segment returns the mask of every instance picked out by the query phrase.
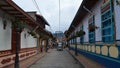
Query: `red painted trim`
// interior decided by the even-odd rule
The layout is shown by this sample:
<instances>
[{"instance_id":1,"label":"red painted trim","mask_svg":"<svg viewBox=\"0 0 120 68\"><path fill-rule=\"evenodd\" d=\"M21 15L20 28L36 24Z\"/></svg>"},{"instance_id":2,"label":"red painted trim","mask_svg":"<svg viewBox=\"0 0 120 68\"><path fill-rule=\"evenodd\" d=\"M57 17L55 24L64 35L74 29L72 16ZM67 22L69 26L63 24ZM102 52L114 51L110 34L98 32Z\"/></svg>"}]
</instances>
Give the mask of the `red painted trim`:
<instances>
[{"instance_id":1,"label":"red painted trim","mask_svg":"<svg viewBox=\"0 0 120 68\"><path fill-rule=\"evenodd\" d=\"M37 50L37 48L36 47L32 47L30 48L22 48L20 51L20 53L29 52L30 51Z\"/></svg>"},{"instance_id":2,"label":"red painted trim","mask_svg":"<svg viewBox=\"0 0 120 68\"><path fill-rule=\"evenodd\" d=\"M0 51L0 57L7 56L12 54L11 50L4 50Z\"/></svg>"},{"instance_id":3,"label":"red painted trim","mask_svg":"<svg viewBox=\"0 0 120 68\"><path fill-rule=\"evenodd\" d=\"M109 9L110 9L110 4L107 4L107 6L103 8L102 9L102 13Z\"/></svg>"}]
</instances>

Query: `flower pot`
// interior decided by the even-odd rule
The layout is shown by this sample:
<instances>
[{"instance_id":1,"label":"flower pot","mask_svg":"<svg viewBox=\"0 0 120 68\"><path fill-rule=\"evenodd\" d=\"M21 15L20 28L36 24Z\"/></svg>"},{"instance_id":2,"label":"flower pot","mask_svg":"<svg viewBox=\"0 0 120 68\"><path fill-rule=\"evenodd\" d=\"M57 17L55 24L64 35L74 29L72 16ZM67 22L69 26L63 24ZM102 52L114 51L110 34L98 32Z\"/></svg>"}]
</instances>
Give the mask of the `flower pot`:
<instances>
[{"instance_id":1,"label":"flower pot","mask_svg":"<svg viewBox=\"0 0 120 68\"><path fill-rule=\"evenodd\" d=\"M96 31L94 30L98 28L98 27L94 25L90 25L88 28L89 31L91 32Z\"/></svg>"}]
</instances>

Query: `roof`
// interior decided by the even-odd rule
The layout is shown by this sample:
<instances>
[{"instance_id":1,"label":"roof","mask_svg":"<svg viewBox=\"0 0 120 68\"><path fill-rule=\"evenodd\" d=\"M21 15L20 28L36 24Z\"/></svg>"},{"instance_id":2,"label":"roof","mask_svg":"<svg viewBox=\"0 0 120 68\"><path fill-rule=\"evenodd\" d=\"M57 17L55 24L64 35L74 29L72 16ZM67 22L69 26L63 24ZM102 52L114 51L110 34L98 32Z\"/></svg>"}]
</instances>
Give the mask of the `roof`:
<instances>
[{"instance_id":1,"label":"roof","mask_svg":"<svg viewBox=\"0 0 120 68\"><path fill-rule=\"evenodd\" d=\"M36 14L37 17L43 21L42 23L47 24L45 25L51 26L49 24L42 15L40 15Z\"/></svg>"},{"instance_id":2,"label":"roof","mask_svg":"<svg viewBox=\"0 0 120 68\"><path fill-rule=\"evenodd\" d=\"M0 0L0 8L5 12L6 12L11 15L15 17L20 18L20 19L29 21L30 23L34 23L36 21L22 9L18 6L11 0Z\"/></svg>"},{"instance_id":3,"label":"roof","mask_svg":"<svg viewBox=\"0 0 120 68\"><path fill-rule=\"evenodd\" d=\"M2 10L10 15L11 15L17 18L21 18L20 19L28 21L28 24L29 22L32 26L34 23L35 26L33 27L39 26L40 29L38 30L41 31L44 33L48 34L51 32L49 32L44 29L40 27L38 23L37 24L35 19L34 19L27 13L17 5L11 0L0 0L0 9L2 9ZM45 19L41 16L39 17L42 18L45 22L48 26L49 25Z\"/></svg>"},{"instance_id":4,"label":"roof","mask_svg":"<svg viewBox=\"0 0 120 68\"><path fill-rule=\"evenodd\" d=\"M70 26L67 33L69 35L75 28L74 27L75 27L80 24L82 20L87 14L88 13L83 7L84 5L87 9L91 10L92 8L99 0L83 0L82 3L79 8ZM73 26L74 26L73 28L72 26Z\"/></svg>"},{"instance_id":5,"label":"roof","mask_svg":"<svg viewBox=\"0 0 120 68\"><path fill-rule=\"evenodd\" d=\"M40 27L36 30L39 30L41 32L39 33L44 33L44 35L51 37L53 37L51 32L47 30Z\"/></svg>"},{"instance_id":6,"label":"roof","mask_svg":"<svg viewBox=\"0 0 120 68\"><path fill-rule=\"evenodd\" d=\"M5 12L13 16L21 19L24 20L28 21L28 23L31 23L36 25L36 26L40 24L36 23L35 18L34 20L31 16L18 6L11 0L0 0L0 9L1 9ZM51 33L44 29L39 26L40 30L41 31L46 34L51 35ZM45 24L49 25L45 19L44 20L43 16L37 15L38 16L43 20Z\"/></svg>"}]
</instances>

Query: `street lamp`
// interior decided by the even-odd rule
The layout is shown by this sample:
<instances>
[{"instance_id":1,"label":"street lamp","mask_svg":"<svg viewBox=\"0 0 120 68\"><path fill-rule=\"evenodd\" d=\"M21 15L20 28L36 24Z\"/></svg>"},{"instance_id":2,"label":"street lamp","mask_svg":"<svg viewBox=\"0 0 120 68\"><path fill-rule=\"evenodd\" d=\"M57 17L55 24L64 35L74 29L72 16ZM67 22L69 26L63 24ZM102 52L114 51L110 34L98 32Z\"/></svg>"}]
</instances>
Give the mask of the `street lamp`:
<instances>
[{"instance_id":1,"label":"street lamp","mask_svg":"<svg viewBox=\"0 0 120 68\"><path fill-rule=\"evenodd\" d=\"M46 53L48 50L48 42L49 38L47 36L46 38Z\"/></svg>"},{"instance_id":2,"label":"street lamp","mask_svg":"<svg viewBox=\"0 0 120 68\"><path fill-rule=\"evenodd\" d=\"M77 38L73 39L75 40L75 55L77 56L78 55L77 50Z\"/></svg>"},{"instance_id":3,"label":"street lamp","mask_svg":"<svg viewBox=\"0 0 120 68\"><path fill-rule=\"evenodd\" d=\"M77 56L78 55L77 50L77 38L75 38L75 55ZM74 29L76 28L72 25L72 26Z\"/></svg>"},{"instance_id":4,"label":"street lamp","mask_svg":"<svg viewBox=\"0 0 120 68\"><path fill-rule=\"evenodd\" d=\"M16 46L15 59L15 68L19 68L19 35L21 31L21 28L17 27L16 30Z\"/></svg>"},{"instance_id":5,"label":"street lamp","mask_svg":"<svg viewBox=\"0 0 120 68\"><path fill-rule=\"evenodd\" d=\"M15 63L14 68L19 68L19 52L20 40L20 33L22 32L23 28L24 28L23 23L21 23L19 19L15 19L17 20L13 21L12 27L15 29L16 29L16 45L15 58Z\"/></svg>"},{"instance_id":6,"label":"street lamp","mask_svg":"<svg viewBox=\"0 0 120 68\"><path fill-rule=\"evenodd\" d=\"M69 38L68 40L69 36L67 33L70 33L70 31L67 31L66 36L67 40L66 39L67 45L67 46L69 49L70 51L70 42Z\"/></svg>"}]
</instances>

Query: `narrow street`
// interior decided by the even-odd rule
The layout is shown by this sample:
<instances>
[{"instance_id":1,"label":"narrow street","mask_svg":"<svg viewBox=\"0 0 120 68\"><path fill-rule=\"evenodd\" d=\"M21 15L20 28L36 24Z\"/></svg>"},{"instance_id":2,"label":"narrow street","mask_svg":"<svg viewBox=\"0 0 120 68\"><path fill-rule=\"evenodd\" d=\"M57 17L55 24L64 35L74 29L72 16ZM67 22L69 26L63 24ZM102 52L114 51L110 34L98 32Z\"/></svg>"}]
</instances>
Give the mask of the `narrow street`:
<instances>
[{"instance_id":1,"label":"narrow street","mask_svg":"<svg viewBox=\"0 0 120 68\"><path fill-rule=\"evenodd\" d=\"M120 68L120 0L0 0L0 54L0 68ZM56 51L58 50L64 50L62 51Z\"/></svg>"},{"instance_id":2,"label":"narrow street","mask_svg":"<svg viewBox=\"0 0 120 68\"><path fill-rule=\"evenodd\" d=\"M64 49L63 51L57 51L55 48L53 51L49 53L44 57L39 60L28 68L85 68L80 64L78 64L80 63L76 61L67 51L67 50Z\"/></svg>"}]
</instances>

